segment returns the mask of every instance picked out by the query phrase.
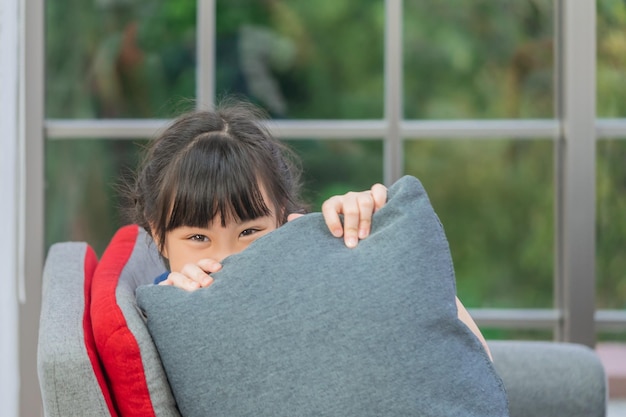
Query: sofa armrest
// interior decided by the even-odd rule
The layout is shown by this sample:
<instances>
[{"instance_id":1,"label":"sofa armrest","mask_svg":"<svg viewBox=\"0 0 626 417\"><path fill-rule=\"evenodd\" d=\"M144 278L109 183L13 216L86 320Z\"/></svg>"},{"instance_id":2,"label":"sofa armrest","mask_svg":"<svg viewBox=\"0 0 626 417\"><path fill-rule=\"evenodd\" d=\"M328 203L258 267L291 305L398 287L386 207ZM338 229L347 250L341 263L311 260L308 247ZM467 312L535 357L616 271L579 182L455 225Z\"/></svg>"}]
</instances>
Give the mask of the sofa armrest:
<instances>
[{"instance_id":1,"label":"sofa armrest","mask_svg":"<svg viewBox=\"0 0 626 417\"><path fill-rule=\"evenodd\" d=\"M53 245L49 250L44 268L42 287L42 299L37 358L37 365L45 415L51 417L75 415L86 416L112 416L116 415L93 349L89 314L85 315L85 305L89 303L90 283L97 261L95 253L86 243L66 242Z\"/></svg>"},{"instance_id":2,"label":"sofa armrest","mask_svg":"<svg viewBox=\"0 0 626 417\"><path fill-rule=\"evenodd\" d=\"M604 369L601 362L593 350L585 346L571 343L519 341L489 341L489 346L492 353L495 367L502 379L508 395L510 412L511 417L557 416L578 417L605 417L607 403L607 384Z\"/></svg>"}]
</instances>

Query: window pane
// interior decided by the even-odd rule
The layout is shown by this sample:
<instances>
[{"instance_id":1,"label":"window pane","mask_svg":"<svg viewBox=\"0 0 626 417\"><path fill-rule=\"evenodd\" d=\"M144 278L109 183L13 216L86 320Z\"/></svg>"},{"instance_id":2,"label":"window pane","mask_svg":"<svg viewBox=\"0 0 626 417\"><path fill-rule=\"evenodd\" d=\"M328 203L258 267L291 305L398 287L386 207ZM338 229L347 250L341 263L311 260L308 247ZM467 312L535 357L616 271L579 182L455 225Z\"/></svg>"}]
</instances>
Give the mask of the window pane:
<instances>
[{"instance_id":1,"label":"window pane","mask_svg":"<svg viewBox=\"0 0 626 417\"><path fill-rule=\"evenodd\" d=\"M598 309L626 309L626 162L626 140L599 140L597 147L597 214L596 283L597 300L596 304Z\"/></svg>"},{"instance_id":2,"label":"window pane","mask_svg":"<svg viewBox=\"0 0 626 417\"><path fill-rule=\"evenodd\" d=\"M287 141L288 145L298 154L301 160L303 169L303 199L310 204L311 211L319 211L323 202L329 197L352 191L368 190L374 183L383 183L383 145L382 140L312 140L295 140Z\"/></svg>"},{"instance_id":3,"label":"window pane","mask_svg":"<svg viewBox=\"0 0 626 417\"><path fill-rule=\"evenodd\" d=\"M405 142L406 172L417 177L421 180L444 227L448 238L455 267L459 297L467 307L530 308L551 308L553 304L553 194L553 144L550 140L540 141L480 140L466 141L442 140L414 140Z\"/></svg>"},{"instance_id":4,"label":"window pane","mask_svg":"<svg viewBox=\"0 0 626 417\"><path fill-rule=\"evenodd\" d=\"M80 1L56 0L46 2L46 114L48 118L119 118L132 117L147 118L171 115L182 98L195 98L195 26L196 0L158 1Z\"/></svg>"},{"instance_id":5,"label":"window pane","mask_svg":"<svg viewBox=\"0 0 626 417\"><path fill-rule=\"evenodd\" d=\"M218 95L237 93L248 97L277 118L335 119L356 118L381 118L383 114L383 84L384 2L377 0L298 0L262 2L254 0L217 0L217 21L216 82Z\"/></svg>"},{"instance_id":6,"label":"window pane","mask_svg":"<svg viewBox=\"0 0 626 417\"><path fill-rule=\"evenodd\" d=\"M622 1L601 0L597 2L597 114L601 117L626 117L626 4Z\"/></svg>"},{"instance_id":7,"label":"window pane","mask_svg":"<svg viewBox=\"0 0 626 417\"><path fill-rule=\"evenodd\" d=\"M553 114L553 64L553 0L503 2L487 0L464 2L453 0L441 0L434 2L404 0L404 58L405 116L410 119L493 118L550 118Z\"/></svg>"},{"instance_id":8,"label":"window pane","mask_svg":"<svg viewBox=\"0 0 626 417\"><path fill-rule=\"evenodd\" d=\"M90 139L86 140L48 140L46 148L46 197L45 241L48 248L54 242L67 241L85 241L92 245L98 254L102 252L117 229L126 222L121 209L123 204L120 187L131 178L138 161L139 152L146 141Z\"/></svg>"}]
</instances>

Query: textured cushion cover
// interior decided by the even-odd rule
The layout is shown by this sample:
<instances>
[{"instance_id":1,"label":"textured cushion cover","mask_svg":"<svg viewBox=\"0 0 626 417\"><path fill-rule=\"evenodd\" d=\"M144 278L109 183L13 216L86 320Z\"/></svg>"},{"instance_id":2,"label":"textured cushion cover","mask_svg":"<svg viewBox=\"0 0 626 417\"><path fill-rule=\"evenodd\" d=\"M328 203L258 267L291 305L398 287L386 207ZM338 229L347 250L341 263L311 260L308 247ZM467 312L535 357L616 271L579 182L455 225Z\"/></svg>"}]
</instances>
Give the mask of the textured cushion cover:
<instances>
[{"instance_id":1,"label":"textured cushion cover","mask_svg":"<svg viewBox=\"0 0 626 417\"><path fill-rule=\"evenodd\" d=\"M80 242L65 242L54 244L49 250L44 268L42 287L42 300L37 357L39 379L45 415L49 417L62 417L74 415L87 416L117 416L95 349L89 313L90 293L93 273L97 263L97 258L93 250L88 244Z\"/></svg>"},{"instance_id":2,"label":"textured cushion cover","mask_svg":"<svg viewBox=\"0 0 626 417\"><path fill-rule=\"evenodd\" d=\"M164 268L153 245L148 244L149 238L145 232L134 224L121 228L115 235L105 251L95 271L92 290L91 316L95 342L118 410L123 417L134 416L180 416L156 350L135 301L135 289L140 285L150 283Z\"/></svg>"},{"instance_id":3,"label":"textured cushion cover","mask_svg":"<svg viewBox=\"0 0 626 417\"><path fill-rule=\"evenodd\" d=\"M388 204L375 214L371 235L352 250L345 247L342 240L331 237L319 212L304 216L255 241L243 252L226 259L212 286L192 292L166 286L142 286L137 289L138 303L147 316L147 323L162 360L180 410L183 416L408 416L508 416L506 396L501 381L477 337L456 317L454 272L447 242L442 228L418 179L405 176L390 188Z\"/></svg>"}]
</instances>

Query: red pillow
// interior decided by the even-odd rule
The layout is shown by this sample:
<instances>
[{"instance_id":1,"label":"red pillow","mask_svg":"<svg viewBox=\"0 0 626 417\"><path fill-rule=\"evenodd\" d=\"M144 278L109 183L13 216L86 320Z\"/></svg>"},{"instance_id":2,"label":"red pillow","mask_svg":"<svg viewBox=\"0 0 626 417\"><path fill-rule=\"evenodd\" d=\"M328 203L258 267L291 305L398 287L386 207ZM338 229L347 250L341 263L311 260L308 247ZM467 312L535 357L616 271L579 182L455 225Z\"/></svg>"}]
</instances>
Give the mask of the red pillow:
<instances>
[{"instance_id":1,"label":"red pillow","mask_svg":"<svg viewBox=\"0 0 626 417\"><path fill-rule=\"evenodd\" d=\"M83 318L83 331L87 353L92 365L94 374L99 385L110 414L113 417L117 417L117 413L114 406L110 391L106 382L104 372L98 356L92 329L92 322L90 313L91 293L94 272L98 263L97 257L93 249L87 245L84 261L84 296L85 306Z\"/></svg>"},{"instance_id":2,"label":"red pillow","mask_svg":"<svg viewBox=\"0 0 626 417\"><path fill-rule=\"evenodd\" d=\"M179 415L158 354L135 302L135 290L138 286L152 283L155 277L162 273L165 269L151 240L143 230L136 225L129 225L118 230L105 251L95 271L91 291L91 318L95 343L116 407L120 414L126 417L140 417L166 415Z\"/></svg>"}]
</instances>

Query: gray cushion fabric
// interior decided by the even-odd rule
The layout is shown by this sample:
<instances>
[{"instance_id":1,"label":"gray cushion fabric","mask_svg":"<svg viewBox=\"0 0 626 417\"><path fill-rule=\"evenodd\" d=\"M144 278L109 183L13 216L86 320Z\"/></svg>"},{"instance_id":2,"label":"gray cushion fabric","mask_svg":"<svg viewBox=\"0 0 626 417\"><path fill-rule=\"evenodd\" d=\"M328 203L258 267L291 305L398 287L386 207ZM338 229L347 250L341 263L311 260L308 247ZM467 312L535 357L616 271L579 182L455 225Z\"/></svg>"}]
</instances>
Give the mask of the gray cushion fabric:
<instances>
[{"instance_id":1,"label":"gray cushion fabric","mask_svg":"<svg viewBox=\"0 0 626 417\"><path fill-rule=\"evenodd\" d=\"M372 234L352 250L329 233L319 212L302 217L257 240L245 251L226 259L212 286L190 293L168 286L144 286L137 289L138 305L146 313L148 326L161 357L178 406L184 416L395 416L508 416L506 396L501 382L477 337L457 318L453 267L445 234L420 183L414 177L404 177L390 188L388 204L375 214Z\"/></svg>"},{"instance_id":2,"label":"gray cushion fabric","mask_svg":"<svg viewBox=\"0 0 626 417\"><path fill-rule=\"evenodd\" d=\"M180 416L157 351L146 326L142 315L139 311L136 304L135 291L138 286L147 284L152 282L154 277L163 272L164 267L154 244L151 239L143 229L139 227L139 231L133 251L120 276L116 290L116 297L117 303L124 316L128 328L134 336L141 354L143 369L155 417L176 417Z\"/></svg>"},{"instance_id":3,"label":"gray cushion fabric","mask_svg":"<svg viewBox=\"0 0 626 417\"><path fill-rule=\"evenodd\" d=\"M509 394L510 412L511 417L533 417L556 416L579 417L604 417L606 410L606 378L603 366L595 352L586 346L569 343L506 341L493 341L488 343L493 356L495 366L503 380Z\"/></svg>"},{"instance_id":4,"label":"gray cushion fabric","mask_svg":"<svg viewBox=\"0 0 626 417\"><path fill-rule=\"evenodd\" d=\"M72 242L54 244L49 250L44 268L42 287L42 300L37 357L39 380L46 417L86 416L111 416L102 391L94 373L94 369L87 352L83 327L85 304L85 258L90 248L86 243Z\"/></svg>"}]
</instances>

